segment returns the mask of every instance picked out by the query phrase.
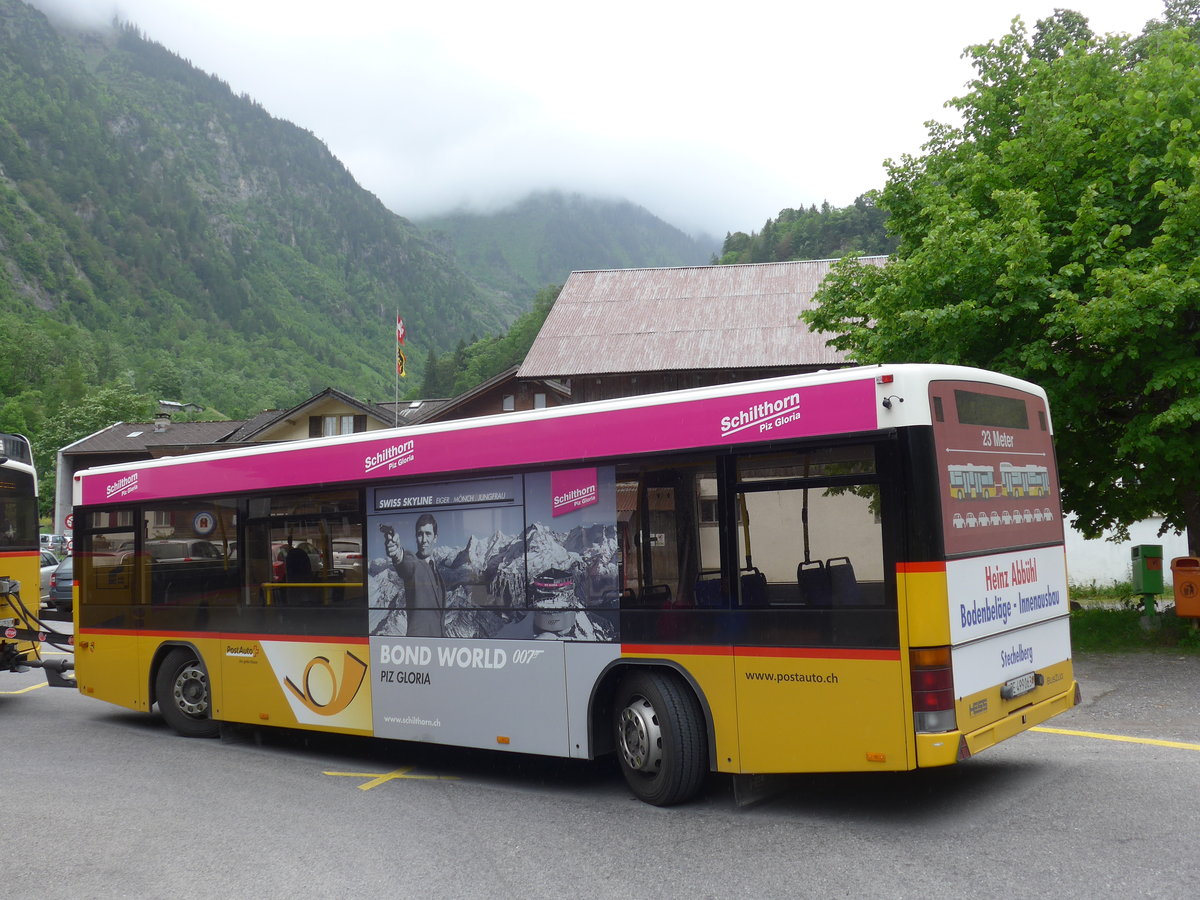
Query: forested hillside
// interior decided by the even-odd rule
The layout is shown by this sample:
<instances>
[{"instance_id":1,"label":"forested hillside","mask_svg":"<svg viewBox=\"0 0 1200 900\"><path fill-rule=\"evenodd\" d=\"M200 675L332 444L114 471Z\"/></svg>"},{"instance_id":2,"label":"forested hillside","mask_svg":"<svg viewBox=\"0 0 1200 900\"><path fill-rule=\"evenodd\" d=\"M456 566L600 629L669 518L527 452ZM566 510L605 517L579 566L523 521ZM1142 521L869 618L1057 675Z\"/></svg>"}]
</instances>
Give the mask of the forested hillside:
<instances>
[{"instance_id":1,"label":"forested hillside","mask_svg":"<svg viewBox=\"0 0 1200 900\"><path fill-rule=\"evenodd\" d=\"M717 239L692 237L631 202L541 191L497 212L485 214L458 212L417 222L453 259L455 263L479 283L525 302L519 309L528 310L528 298L549 284L561 285L571 271L579 270L698 265L708 263L717 249Z\"/></svg>"},{"instance_id":2,"label":"forested hillside","mask_svg":"<svg viewBox=\"0 0 1200 900\"><path fill-rule=\"evenodd\" d=\"M717 242L689 237L632 203L541 193L492 216L452 215L416 227L365 191L316 136L270 113L126 24L89 34L57 26L21 0L0 0L0 328L9 350L0 357L0 430L23 432L34 440L45 485L52 484L53 451L101 426L151 415L156 398L201 403L205 418L245 417L267 408L286 408L331 385L367 401L393 395L394 315L406 319L410 373L405 396L451 396L522 360L570 270L701 264L715 260ZM760 234L727 237L722 262L780 258L768 254L834 255L833 242L812 253L805 242L779 240L795 224L783 215ZM825 236L882 234L869 203L864 209L796 212ZM853 248L879 253L881 245L846 236Z\"/></svg>"},{"instance_id":3,"label":"forested hillside","mask_svg":"<svg viewBox=\"0 0 1200 900\"><path fill-rule=\"evenodd\" d=\"M853 204L844 208L835 208L826 203L819 208L783 209L775 219L768 219L761 232L746 234L742 232L727 234L719 261L722 265L810 259L833 259L855 254L886 255L895 251L896 241L886 233L887 213L875 205L872 195L859 196Z\"/></svg>"},{"instance_id":4,"label":"forested hillside","mask_svg":"<svg viewBox=\"0 0 1200 900\"><path fill-rule=\"evenodd\" d=\"M424 374L416 395L423 398L447 398L456 396L523 361L561 291L561 285L549 285L535 295L532 309L521 315L503 335L492 335L470 342L460 342L454 352L440 355L433 351L428 354L423 369Z\"/></svg>"},{"instance_id":5,"label":"forested hillside","mask_svg":"<svg viewBox=\"0 0 1200 900\"><path fill-rule=\"evenodd\" d=\"M89 389L120 382L141 394L197 402L233 417L288 406L331 384L365 399L380 399L392 393L393 319L401 311L414 347L451 350L463 336L500 331L510 319L409 222L384 208L312 134L281 120L126 25L100 35L59 32L38 12L17 0L0 0L0 323L11 347L0 362L0 427L36 435L48 417L80 400Z\"/></svg>"}]
</instances>

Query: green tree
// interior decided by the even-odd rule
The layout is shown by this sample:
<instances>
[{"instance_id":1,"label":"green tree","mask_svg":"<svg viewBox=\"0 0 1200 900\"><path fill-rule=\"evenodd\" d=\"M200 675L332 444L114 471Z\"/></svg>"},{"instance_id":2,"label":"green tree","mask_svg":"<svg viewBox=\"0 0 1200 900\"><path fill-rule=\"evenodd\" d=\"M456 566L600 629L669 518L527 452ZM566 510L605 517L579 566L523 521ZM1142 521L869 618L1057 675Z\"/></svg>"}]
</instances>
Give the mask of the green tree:
<instances>
[{"instance_id":1,"label":"green tree","mask_svg":"<svg viewBox=\"0 0 1200 900\"><path fill-rule=\"evenodd\" d=\"M521 363L529 351L561 290L561 285L548 285L535 295L530 311L520 316L503 336L485 338L466 347L463 366L456 374L452 393L457 395L513 366Z\"/></svg>"},{"instance_id":2,"label":"green tree","mask_svg":"<svg viewBox=\"0 0 1200 900\"><path fill-rule=\"evenodd\" d=\"M967 49L977 74L967 95L949 103L962 115L961 126L932 125L922 155L887 162L888 182L878 199L900 244L886 268L867 267L843 260L818 291L819 308L804 317L811 327L840 335L832 341L860 362L934 361L977 365L1030 378L1046 387L1051 397L1061 464L1064 505L1089 536L1111 527L1125 537L1128 524L1154 514L1165 515L1164 528L1187 531L1192 553L1200 549L1200 122L1200 47L1195 37L1196 3L1171 3L1168 11L1180 27L1153 21L1139 38L1095 37L1078 14L1061 10L1037 24L1032 38L1018 19L1004 38Z\"/></svg>"},{"instance_id":3,"label":"green tree","mask_svg":"<svg viewBox=\"0 0 1200 900\"><path fill-rule=\"evenodd\" d=\"M32 438L39 483L39 496L42 516L48 515L53 508L57 451L82 438L118 422L149 422L157 407L155 400L147 395L139 394L127 384L119 384L96 388L88 392L77 405L63 410L48 420L42 430Z\"/></svg>"},{"instance_id":4,"label":"green tree","mask_svg":"<svg viewBox=\"0 0 1200 900\"><path fill-rule=\"evenodd\" d=\"M782 209L776 219L767 219L761 232L750 235L739 232L726 235L721 256L712 261L722 265L809 259L824 259L837 258L856 253L879 255L890 253L897 243L887 233L887 213L875 205L875 193L858 196L853 204L842 209L835 208L826 202L820 208Z\"/></svg>"}]
</instances>

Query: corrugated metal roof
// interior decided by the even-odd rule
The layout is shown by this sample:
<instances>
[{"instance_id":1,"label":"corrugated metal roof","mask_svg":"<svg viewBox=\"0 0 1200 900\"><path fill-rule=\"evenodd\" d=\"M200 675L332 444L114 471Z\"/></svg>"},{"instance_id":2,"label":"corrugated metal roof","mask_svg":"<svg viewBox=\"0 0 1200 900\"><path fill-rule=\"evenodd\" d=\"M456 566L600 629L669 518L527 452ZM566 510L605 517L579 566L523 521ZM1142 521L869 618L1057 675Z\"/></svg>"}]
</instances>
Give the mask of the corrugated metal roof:
<instances>
[{"instance_id":1,"label":"corrugated metal roof","mask_svg":"<svg viewBox=\"0 0 1200 900\"><path fill-rule=\"evenodd\" d=\"M834 261L820 260L743 265L572 272L519 371L521 378L553 377L657 371L846 364L844 353L826 346L827 335L810 332L797 316L812 305L812 297ZM865 257L863 263L883 266L887 257Z\"/></svg>"}]
</instances>

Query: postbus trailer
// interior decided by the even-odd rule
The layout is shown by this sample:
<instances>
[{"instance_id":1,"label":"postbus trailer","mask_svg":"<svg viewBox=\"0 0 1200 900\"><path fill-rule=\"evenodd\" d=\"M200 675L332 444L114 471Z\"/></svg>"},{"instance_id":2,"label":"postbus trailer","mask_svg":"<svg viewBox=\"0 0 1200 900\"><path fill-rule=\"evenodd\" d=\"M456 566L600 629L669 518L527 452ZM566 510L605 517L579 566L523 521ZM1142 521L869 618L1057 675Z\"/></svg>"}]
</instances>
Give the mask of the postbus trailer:
<instances>
[{"instance_id":1,"label":"postbus trailer","mask_svg":"<svg viewBox=\"0 0 1200 900\"><path fill-rule=\"evenodd\" d=\"M1050 490L1049 472L1045 466L1036 464L1020 465L1007 462L1001 464L1001 474L1004 496L1015 498L1046 496Z\"/></svg>"},{"instance_id":2,"label":"postbus trailer","mask_svg":"<svg viewBox=\"0 0 1200 900\"><path fill-rule=\"evenodd\" d=\"M0 672L21 672L33 667L44 668L51 684L62 686L75 683L63 675L72 667L67 659L42 661L41 650L49 642L61 646L70 640L69 636L56 634L43 628L38 618L40 602L40 557L37 482L30 443L23 435L0 433Z\"/></svg>"},{"instance_id":3,"label":"postbus trailer","mask_svg":"<svg viewBox=\"0 0 1200 900\"><path fill-rule=\"evenodd\" d=\"M952 527L951 467L1036 459L1057 481L1046 395L1031 383L979 370L942 365L858 368L98 468L74 476L77 670L80 692L136 710L154 707L182 735L211 736L226 721L577 758L615 753L632 792L661 806L690 798L710 772L745 774L908 770L960 762L1071 707L1079 698L1071 661L1062 515L974 530Z\"/></svg>"}]
</instances>

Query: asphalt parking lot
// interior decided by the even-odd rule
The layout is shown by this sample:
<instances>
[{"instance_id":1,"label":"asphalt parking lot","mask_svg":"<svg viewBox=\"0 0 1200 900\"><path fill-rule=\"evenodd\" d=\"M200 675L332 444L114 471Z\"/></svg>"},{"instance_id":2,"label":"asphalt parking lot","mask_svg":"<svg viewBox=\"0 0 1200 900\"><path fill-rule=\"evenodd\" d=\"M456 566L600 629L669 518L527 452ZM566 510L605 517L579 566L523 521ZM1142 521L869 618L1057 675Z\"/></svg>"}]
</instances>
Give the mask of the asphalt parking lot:
<instances>
[{"instance_id":1,"label":"asphalt parking lot","mask_svg":"<svg viewBox=\"0 0 1200 900\"><path fill-rule=\"evenodd\" d=\"M687 897L1006 897L1037 893L1069 898L1193 896L1191 868L1200 780L1200 658L1160 654L1078 656L1084 704L959 766L897 774L797 775L754 804L739 807L727 779L716 775L698 801L667 809L651 808L630 797L614 765L243 727L230 729L219 741L177 738L156 715L130 712L62 689L49 689L36 671L0 681L0 743L6 755L11 854L3 869L22 895L45 898L198 896L337 897L382 893L398 897Z\"/></svg>"}]
</instances>

